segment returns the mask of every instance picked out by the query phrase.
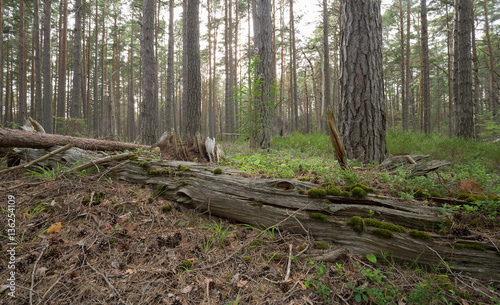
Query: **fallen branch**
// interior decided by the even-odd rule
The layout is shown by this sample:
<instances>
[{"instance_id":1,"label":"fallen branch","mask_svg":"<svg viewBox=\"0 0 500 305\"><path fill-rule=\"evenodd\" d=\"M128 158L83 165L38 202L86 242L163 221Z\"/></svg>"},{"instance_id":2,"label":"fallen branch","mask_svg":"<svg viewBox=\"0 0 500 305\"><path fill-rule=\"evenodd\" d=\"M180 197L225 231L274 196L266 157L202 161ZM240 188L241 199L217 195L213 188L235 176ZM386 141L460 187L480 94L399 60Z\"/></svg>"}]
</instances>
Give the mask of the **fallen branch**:
<instances>
[{"instance_id":1,"label":"fallen branch","mask_svg":"<svg viewBox=\"0 0 500 305\"><path fill-rule=\"evenodd\" d=\"M122 160L125 159L131 155L135 153L131 152L127 152L129 153L126 153L115 155L108 156L100 159L90 161L86 163L71 169L63 173L63 175L68 174L75 172L81 171L90 167L107 163L114 161Z\"/></svg>"},{"instance_id":2,"label":"fallen branch","mask_svg":"<svg viewBox=\"0 0 500 305\"><path fill-rule=\"evenodd\" d=\"M0 171L0 174L2 174L17 170L17 169L26 168L40 162L45 160L61 152L68 150L74 146L72 144L68 144L58 149L39 158L24 164L13 167L8 168Z\"/></svg>"}]
</instances>

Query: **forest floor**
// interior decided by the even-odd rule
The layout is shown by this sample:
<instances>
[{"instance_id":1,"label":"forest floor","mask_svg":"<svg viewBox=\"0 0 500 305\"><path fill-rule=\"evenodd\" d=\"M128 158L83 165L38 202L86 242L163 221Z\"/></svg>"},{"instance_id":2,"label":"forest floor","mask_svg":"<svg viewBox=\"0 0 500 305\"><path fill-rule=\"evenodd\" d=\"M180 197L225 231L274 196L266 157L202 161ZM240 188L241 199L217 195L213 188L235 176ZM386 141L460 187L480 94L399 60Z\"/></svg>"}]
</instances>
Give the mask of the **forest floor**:
<instances>
[{"instance_id":1,"label":"forest floor","mask_svg":"<svg viewBox=\"0 0 500 305\"><path fill-rule=\"evenodd\" d=\"M56 178L58 172L33 169L0 175L0 192L2 196L0 224L2 228L0 260L6 263L15 258L15 270L10 263L0 265L0 304L362 304L500 304L499 283L483 281L449 271L441 266L422 266L412 262L396 262L388 254L363 257L346 252L334 261L312 261L308 257L334 250L336 245L277 229L255 228L198 212L154 196L155 190L149 186L133 184L90 173ZM325 173L333 172L340 177L339 183L354 179L369 184L380 194L410 196L414 181L402 183L397 176L392 179L373 171L370 166L355 165L351 171L345 172L315 164L314 156L309 156L306 161L303 156L277 156L276 160L269 154L241 154L243 144L226 144L227 164L252 171L263 179L272 176L293 176L299 179L307 177L319 184L336 178ZM454 222L458 227L499 239L500 211L496 205L478 213L455 210ZM496 190L495 185L485 185L479 176L453 182L459 187L491 196ZM12 240L8 240L8 217L9 201L15 201L15 232ZM417 204L430 204L427 200L406 199ZM427 192L441 190L441 186L427 186ZM258 169L261 164L274 168L272 172ZM447 176L443 173L444 189L453 187L447 185ZM496 203L487 199L480 208ZM425 187L428 181L420 179L419 184ZM14 297L10 296L11 286L15 288ZM8 242L15 243L13 252ZM240 249L247 242L249 247Z\"/></svg>"}]
</instances>

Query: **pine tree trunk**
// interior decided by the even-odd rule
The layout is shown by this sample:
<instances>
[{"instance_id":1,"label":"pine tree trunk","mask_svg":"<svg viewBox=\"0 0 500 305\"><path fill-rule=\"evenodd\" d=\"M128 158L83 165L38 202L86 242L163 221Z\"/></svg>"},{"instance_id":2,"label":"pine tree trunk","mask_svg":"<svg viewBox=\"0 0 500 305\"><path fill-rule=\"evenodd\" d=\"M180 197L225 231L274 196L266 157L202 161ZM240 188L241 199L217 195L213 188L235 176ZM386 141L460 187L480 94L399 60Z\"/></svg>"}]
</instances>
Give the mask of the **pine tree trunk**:
<instances>
[{"instance_id":1,"label":"pine tree trunk","mask_svg":"<svg viewBox=\"0 0 500 305\"><path fill-rule=\"evenodd\" d=\"M495 80L495 74L496 74L495 70L494 55L492 49L492 45L490 35L488 16L487 2L488 1L484 0L484 6L485 28L485 33L487 42L488 52L488 57L489 79L489 97L492 116L494 120L499 121L498 116L498 111L497 90Z\"/></svg>"},{"instance_id":2,"label":"pine tree trunk","mask_svg":"<svg viewBox=\"0 0 500 305\"><path fill-rule=\"evenodd\" d=\"M27 117L27 84L26 63L27 59L26 52L27 46L26 39L24 22L25 16L25 4L24 0L20 0L19 13L19 62L19 86L18 90L19 94L19 104L17 120L16 120L19 125L23 125Z\"/></svg>"},{"instance_id":3,"label":"pine tree trunk","mask_svg":"<svg viewBox=\"0 0 500 305\"><path fill-rule=\"evenodd\" d=\"M67 0L60 1L59 32L59 46L58 69L57 103L56 110L56 132L60 132L63 126L63 120L65 119L66 111L66 73L67 51L67 29L68 17L67 19L68 10L67 6L68 6Z\"/></svg>"},{"instance_id":4,"label":"pine tree trunk","mask_svg":"<svg viewBox=\"0 0 500 305\"><path fill-rule=\"evenodd\" d=\"M323 91L323 112L326 116L328 107L331 103L331 99L330 84L331 82L330 77L329 48L329 44L328 37L329 39L328 30L329 25L328 20L328 4L327 0L323 0L323 85L322 83ZM321 127L323 131L327 131L327 120L325 116L321 123Z\"/></svg>"},{"instance_id":5,"label":"pine tree trunk","mask_svg":"<svg viewBox=\"0 0 500 305\"><path fill-rule=\"evenodd\" d=\"M43 116L42 125L47 133L52 133L52 102L51 67L50 46L51 36L51 0L44 0L44 6L43 29L44 33L43 42Z\"/></svg>"},{"instance_id":6,"label":"pine tree trunk","mask_svg":"<svg viewBox=\"0 0 500 305\"><path fill-rule=\"evenodd\" d=\"M271 139L271 105L274 105L272 90L274 82L274 74L273 63L274 57L272 39L272 18L271 16L272 8L270 0L255 0L254 5L255 10L254 27L255 31L254 44L258 49L261 62L257 66L257 74L262 78L263 82L260 82L256 89L260 94L256 103L257 113L259 114L258 121L258 127L257 144L263 149L269 148Z\"/></svg>"},{"instance_id":7,"label":"pine tree trunk","mask_svg":"<svg viewBox=\"0 0 500 305\"><path fill-rule=\"evenodd\" d=\"M404 87L405 85L404 93L405 95L403 101L403 128L405 131L409 129L410 123L410 114L409 109L412 102L412 96L410 88L411 81L410 58L410 53L411 49L410 44L410 35L411 13L411 0L407 0L407 9L406 16L407 14L406 41L406 47L405 70L405 80ZM404 114L406 111L406 129L404 128L405 124Z\"/></svg>"},{"instance_id":8,"label":"pine tree trunk","mask_svg":"<svg viewBox=\"0 0 500 305\"><path fill-rule=\"evenodd\" d=\"M186 100L186 120L184 123L185 130L184 134L192 138L196 133L201 131L201 76L200 65L199 20L199 0L189 0L187 6L187 20L186 47L187 69L186 73L187 79L187 87L183 90L187 91Z\"/></svg>"},{"instance_id":9,"label":"pine tree trunk","mask_svg":"<svg viewBox=\"0 0 500 305\"><path fill-rule=\"evenodd\" d=\"M4 78L3 67L4 67L3 46L3 1L0 1L0 81L0 124L3 124L3 107L4 101L3 97L4 97L3 93L4 87L4 81L3 83ZM36 8L38 4L38 0L34 0L36 7L35 5ZM39 18L35 18L35 23L38 19ZM38 12L38 9L34 11ZM36 30L35 33L36 35Z\"/></svg>"},{"instance_id":10,"label":"pine tree trunk","mask_svg":"<svg viewBox=\"0 0 500 305\"><path fill-rule=\"evenodd\" d=\"M142 8L143 15L142 19L141 42L141 62L143 74L143 94L141 110L141 143L151 145L157 140L157 135L156 131L157 127L157 111L159 110L154 108L155 104L154 100L155 90L157 86L157 78L155 66L154 49L154 36L155 14L155 0L144 0Z\"/></svg>"},{"instance_id":11,"label":"pine tree trunk","mask_svg":"<svg viewBox=\"0 0 500 305\"><path fill-rule=\"evenodd\" d=\"M472 5L471 0L457 0L458 4L457 8L458 13L458 86L457 113L458 115L456 135L461 137L470 138L474 138L473 102L472 89L472 78L471 55L471 19Z\"/></svg>"},{"instance_id":12,"label":"pine tree trunk","mask_svg":"<svg viewBox=\"0 0 500 305\"><path fill-rule=\"evenodd\" d=\"M423 110L423 130L426 134L431 132L431 110L430 87L430 71L428 43L428 36L427 13L426 0L421 0L421 18L422 22L421 27L421 49L422 65L421 69L422 77L422 88L421 95Z\"/></svg>"},{"instance_id":13,"label":"pine tree trunk","mask_svg":"<svg viewBox=\"0 0 500 305\"><path fill-rule=\"evenodd\" d=\"M341 100L339 112L340 122L340 132L349 159L356 159L364 163L374 162L381 162L385 159L386 153L385 129L386 125L386 110L383 86L382 55L382 34L380 8L380 0L363 2L351 0L341 2Z\"/></svg>"},{"instance_id":14,"label":"pine tree trunk","mask_svg":"<svg viewBox=\"0 0 500 305\"><path fill-rule=\"evenodd\" d=\"M82 28L81 23L82 17L81 15L82 11L82 7L81 0L75 0L75 28L74 32L75 36L74 45L74 70L73 85L72 100L71 104L70 113L71 118L81 118L82 98L82 67L81 54Z\"/></svg>"},{"instance_id":15,"label":"pine tree trunk","mask_svg":"<svg viewBox=\"0 0 500 305\"><path fill-rule=\"evenodd\" d=\"M93 95L93 116L92 125L94 137L98 138L99 134L98 111L99 106L98 99L98 0L96 0L95 5L95 32L94 37L95 35L94 54L94 62Z\"/></svg>"},{"instance_id":16,"label":"pine tree trunk","mask_svg":"<svg viewBox=\"0 0 500 305\"><path fill-rule=\"evenodd\" d=\"M170 0L169 4L169 8L168 43L167 66L167 77L166 100L166 114L165 118L166 122L166 130L171 131L174 125L172 121L172 117L174 92L174 19L174 0Z\"/></svg>"}]
</instances>

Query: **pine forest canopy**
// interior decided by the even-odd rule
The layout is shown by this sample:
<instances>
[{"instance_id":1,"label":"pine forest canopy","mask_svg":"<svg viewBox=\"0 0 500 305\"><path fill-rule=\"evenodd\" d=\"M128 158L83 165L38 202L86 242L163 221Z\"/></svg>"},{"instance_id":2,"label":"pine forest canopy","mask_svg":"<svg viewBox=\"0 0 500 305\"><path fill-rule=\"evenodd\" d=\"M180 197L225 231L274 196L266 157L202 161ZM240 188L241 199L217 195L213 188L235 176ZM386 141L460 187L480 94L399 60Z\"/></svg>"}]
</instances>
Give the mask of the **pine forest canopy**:
<instances>
[{"instance_id":1,"label":"pine forest canopy","mask_svg":"<svg viewBox=\"0 0 500 305\"><path fill-rule=\"evenodd\" d=\"M268 148L271 135L295 132L326 132L325 116L327 107L333 104L349 156L367 162L381 160L385 154L385 131L389 128L483 139L498 131L498 92L500 84L500 2L490 0L412 0L358 1L373 7L361 13L369 21L360 31L360 46L354 49L381 52L363 65L361 59L372 55L347 52L354 36L347 31L353 22L338 0L332 1L275 0L187 0L179 1L57 0L11 1L1 1L0 40L0 125L15 128L30 116L42 123L48 132L136 141L149 144L168 129L187 135L198 131L210 137L243 135L254 138L254 145ZM368 156L356 154L357 150L378 152ZM351 142L353 135L360 138L358 145ZM259 13L259 8L266 8L270 14ZM361 87L367 88L366 93L353 90ZM360 60L349 61L354 56Z\"/></svg>"}]
</instances>

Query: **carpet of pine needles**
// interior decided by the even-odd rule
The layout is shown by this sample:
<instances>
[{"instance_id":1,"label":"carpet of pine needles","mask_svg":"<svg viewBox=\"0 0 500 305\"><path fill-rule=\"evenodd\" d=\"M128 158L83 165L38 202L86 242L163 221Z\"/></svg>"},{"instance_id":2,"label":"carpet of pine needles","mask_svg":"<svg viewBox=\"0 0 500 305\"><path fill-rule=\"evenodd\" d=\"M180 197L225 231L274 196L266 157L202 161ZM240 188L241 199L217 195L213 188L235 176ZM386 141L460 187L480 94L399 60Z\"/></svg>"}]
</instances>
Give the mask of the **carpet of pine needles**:
<instances>
[{"instance_id":1,"label":"carpet of pine needles","mask_svg":"<svg viewBox=\"0 0 500 305\"><path fill-rule=\"evenodd\" d=\"M409 304L411 300L420 300L422 304L442 304L445 300L458 304L493 304L500 299L500 292L490 287L495 284L452 273L438 274L432 269L395 262L389 257L379 257L376 264L347 251L333 260L324 262L309 260L311 256L335 251L335 244L327 243L328 249L322 249L308 234L298 235L276 229L253 228L186 208L155 196L153 187L118 181L98 174L76 175L54 179L33 177L23 170L0 176L1 209L7 209L7 195L15 196L16 208L15 298L9 296L8 277L11 270L7 268L9 240L1 236L0 267L0 304L283 304L348 304L389 303L391 296L393 304ZM7 222L6 211L1 210L0 225L3 229L1 235L6 235ZM378 280L370 275L379 272Z\"/></svg>"}]
</instances>

